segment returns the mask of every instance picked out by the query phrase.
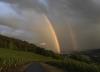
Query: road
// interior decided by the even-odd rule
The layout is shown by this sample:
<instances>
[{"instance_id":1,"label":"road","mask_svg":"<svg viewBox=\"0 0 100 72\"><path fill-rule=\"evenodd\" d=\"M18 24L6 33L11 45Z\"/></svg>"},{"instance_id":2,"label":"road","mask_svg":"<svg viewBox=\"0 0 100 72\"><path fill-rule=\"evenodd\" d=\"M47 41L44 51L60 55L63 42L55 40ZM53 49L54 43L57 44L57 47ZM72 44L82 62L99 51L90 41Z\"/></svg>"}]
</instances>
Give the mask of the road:
<instances>
[{"instance_id":1,"label":"road","mask_svg":"<svg viewBox=\"0 0 100 72\"><path fill-rule=\"evenodd\" d=\"M43 66L39 63L33 62L35 63L30 64L25 70L25 72L47 72Z\"/></svg>"},{"instance_id":2,"label":"road","mask_svg":"<svg viewBox=\"0 0 100 72\"><path fill-rule=\"evenodd\" d=\"M34 62L30 64L25 68L24 72L66 72L68 71L63 71L63 70L50 65L42 63Z\"/></svg>"}]
</instances>

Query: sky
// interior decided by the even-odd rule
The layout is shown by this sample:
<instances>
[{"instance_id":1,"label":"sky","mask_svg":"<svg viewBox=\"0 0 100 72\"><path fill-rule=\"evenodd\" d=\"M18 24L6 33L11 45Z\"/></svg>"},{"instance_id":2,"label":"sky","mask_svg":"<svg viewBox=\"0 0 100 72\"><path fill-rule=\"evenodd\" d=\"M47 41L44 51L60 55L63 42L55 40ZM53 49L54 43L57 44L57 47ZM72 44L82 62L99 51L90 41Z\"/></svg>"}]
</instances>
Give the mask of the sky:
<instances>
[{"instance_id":1,"label":"sky","mask_svg":"<svg viewBox=\"0 0 100 72\"><path fill-rule=\"evenodd\" d=\"M72 51L78 51L92 49L100 48L100 20L99 22L100 16L100 0L0 0L0 34L1 34L12 37L27 41L33 43L37 45L56 52L68 53Z\"/></svg>"}]
</instances>

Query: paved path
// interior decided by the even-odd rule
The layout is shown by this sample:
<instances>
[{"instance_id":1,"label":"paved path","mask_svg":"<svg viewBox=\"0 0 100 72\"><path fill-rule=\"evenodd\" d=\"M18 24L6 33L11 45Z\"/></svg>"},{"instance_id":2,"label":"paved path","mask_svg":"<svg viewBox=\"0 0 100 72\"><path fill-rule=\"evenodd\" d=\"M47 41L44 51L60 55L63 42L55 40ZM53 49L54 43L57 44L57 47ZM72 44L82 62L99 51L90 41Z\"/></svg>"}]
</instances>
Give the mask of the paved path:
<instances>
[{"instance_id":1,"label":"paved path","mask_svg":"<svg viewBox=\"0 0 100 72\"><path fill-rule=\"evenodd\" d=\"M35 62L34 62L30 64L25 68L24 72L66 72L68 71L64 71L58 68L51 66L47 64Z\"/></svg>"},{"instance_id":2,"label":"paved path","mask_svg":"<svg viewBox=\"0 0 100 72\"><path fill-rule=\"evenodd\" d=\"M33 63L28 66L29 67L25 69L25 72L47 72L41 64L39 63L33 62L35 63Z\"/></svg>"}]
</instances>

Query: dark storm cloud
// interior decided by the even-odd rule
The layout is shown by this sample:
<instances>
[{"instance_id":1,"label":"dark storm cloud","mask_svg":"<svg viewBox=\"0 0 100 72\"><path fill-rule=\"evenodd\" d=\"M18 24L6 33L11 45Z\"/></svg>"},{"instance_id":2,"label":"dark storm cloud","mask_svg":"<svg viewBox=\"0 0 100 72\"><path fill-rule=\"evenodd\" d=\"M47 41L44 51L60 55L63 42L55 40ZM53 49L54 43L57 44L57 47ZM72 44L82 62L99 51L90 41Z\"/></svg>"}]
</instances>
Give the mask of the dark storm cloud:
<instances>
[{"instance_id":1,"label":"dark storm cloud","mask_svg":"<svg viewBox=\"0 0 100 72\"><path fill-rule=\"evenodd\" d=\"M73 49L69 46L70 44L70 38L69 40L70 35L68 33L68 28L67 30L68 24L71 25L71 26L73 30L74 36L75 34L76 41L79 47L78 49L82 50L86 49L99 48L100 46L98 43L100 42L100 36L99 38L100 32L100 28L99 30L100 25L100 21L99 23L100 17L100 1L98 0L49 0L49 10L48 12L49 16L48 14L49 19L53 22L53 25L55 28L61 44L62 49L63 47L62 51L66 52L71 50ZM97 2L98 4L98 5L96 4Z\"/></svg>"},{"instance_id":2,"label":"dark storm cloud","mask_svg":"<svg viewBox=\"0 0 100 72\"><path fill-rule=\"evenodd\" d=\"M97 19L100 18L100 8L98 8L94 5L93 4L91 1L92 0L72 0L74 1L70 0L68 1L72 3L72 4L68 6L72 9L72 10L77 12L81 15L78 15L79 17L90 20L96 22L97 22Z\"/></svg>"},{"instance_id":3,"label":"dark storm cloud","mask_svg":"<svg viewBox=\"0 0 100 72\"><path fill-rule=\"evenodd\" d=\"M97 22L98 18L99 16L100 18L100 13L99 15L100 11L100 8L97 8L95 4L90 0L48 0L49 3L48 3L50 7L62 13L63 15L63 16L67 17L65 16L70 16L78 18L83 18L81 19L89 20L93 22ZM41 12L46 12L46 8L41 4L40 5L38 1L40 0L0 0L3 1L11 3L15 3L16 4L17 3L21 9L21 7L24 8L29 8L36 9L36 11Z\"/></svg>"},{"instance_id":4,"label":"dark storm cloud","mask_svg":"<svg viewBox=\"0 0 100 72\"><path fill-rule=\"evenodd\" d=\"M46 5L45 2L37 4L37 1L36 4L34 2L36 1L34 0L33 1L33 3L29 1L30 2L25 2L24 4L24 0L23 1L21 0L21 2L16 0L12 2L10 0L8 1L0 1L0 27L1 31L0 29L0 34L6 35L12 37L18 38L19 39L26 40L33 43L51 50L56 51L56 47L55 42L53 38L51 30L49 25L48 24L47 20L45 20L45 18L43 14L46 12L43 9L45 6ZM35 6L31 4L33 4L37 5Z\"/></svg>"},{"instance_id":5,"label":"dark storm cloud","mask_svg":"<svg viewBox=\"0 0 100 72\"><path fill-rule=\"evenodd\" d=\"M83 20L90 21L91 23L91 21L95 23L96 21L97 23L97 21L100 16L100 8L96 6L97 5L90 0L53 0L51 1L51 5L52 7L50 8L55 8L58 12L63 13L61 14L65 17L69 16L70 17L74 18L78 19L76 18L80 19L81 18Z\"/></svg>"},{"instance_id":6,"label":"dark storm cloud","mask_svg":"<svg viewBox=\"0 0 100 72\"><path fill-rule=\"evenodd\" d=\"M72 26L73 32L77 41L76 41L80 48L80 50L92 48L95 48L100 47L99 43L100 41L100 21L99 23L100 17L100 1L98 0L47 0L49 2L46 2L46 0L1 0L0 1L1 2L9 3L12 7L13 10L19 15L17 19L15 16L14 18L10 16L10 18L0 18L0 24L10 26L12 26L16 28L16 25L19 29L19 27L25 29L29 26L28 25L33 28L32 26L35 26L32 24L36 21L38 24L38 20L34 20L36 19L34 18L38 19L37 18L41 20L41 14L44 14L48 16L48 17L51 21L53 26L54 26L55 30L57 33L59 40L60 43L63 51L67 52L68 51L73 49L70 46L70 37L68 29L68 24L70 24ZM23 14L25 18L29 20L28 23L24 23L22 25L23 19L19 19L20 17L19 16L23 16ZM46 4L43 3L45 2Z\"/></svg>"}]
</instances>

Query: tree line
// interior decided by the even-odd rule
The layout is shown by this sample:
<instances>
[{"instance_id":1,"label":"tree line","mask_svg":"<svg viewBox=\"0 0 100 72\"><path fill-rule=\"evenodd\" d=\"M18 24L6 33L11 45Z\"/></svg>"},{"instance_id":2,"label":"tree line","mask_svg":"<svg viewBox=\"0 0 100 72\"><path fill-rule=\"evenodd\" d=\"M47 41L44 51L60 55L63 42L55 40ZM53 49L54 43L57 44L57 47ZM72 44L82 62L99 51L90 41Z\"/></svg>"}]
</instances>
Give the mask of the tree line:
<instances>
[{"instance_id":1,"label":"tree line","mask_svg":"<svg viewBox=\"0 0 100 72\"><path fill-rule=\"evenodd\" d=\"M49 50L45 50L45 49L37 46L33 44L26 41L24 41L17 39L5 36L1 35L0 36L0 48L6 48L10 49L15 50L23 51L36 53L41 55L48 56L55 58L57 58L57 59L62 57L58 54L54 53L54 52Z\"/></svg>"}]
</instances>

